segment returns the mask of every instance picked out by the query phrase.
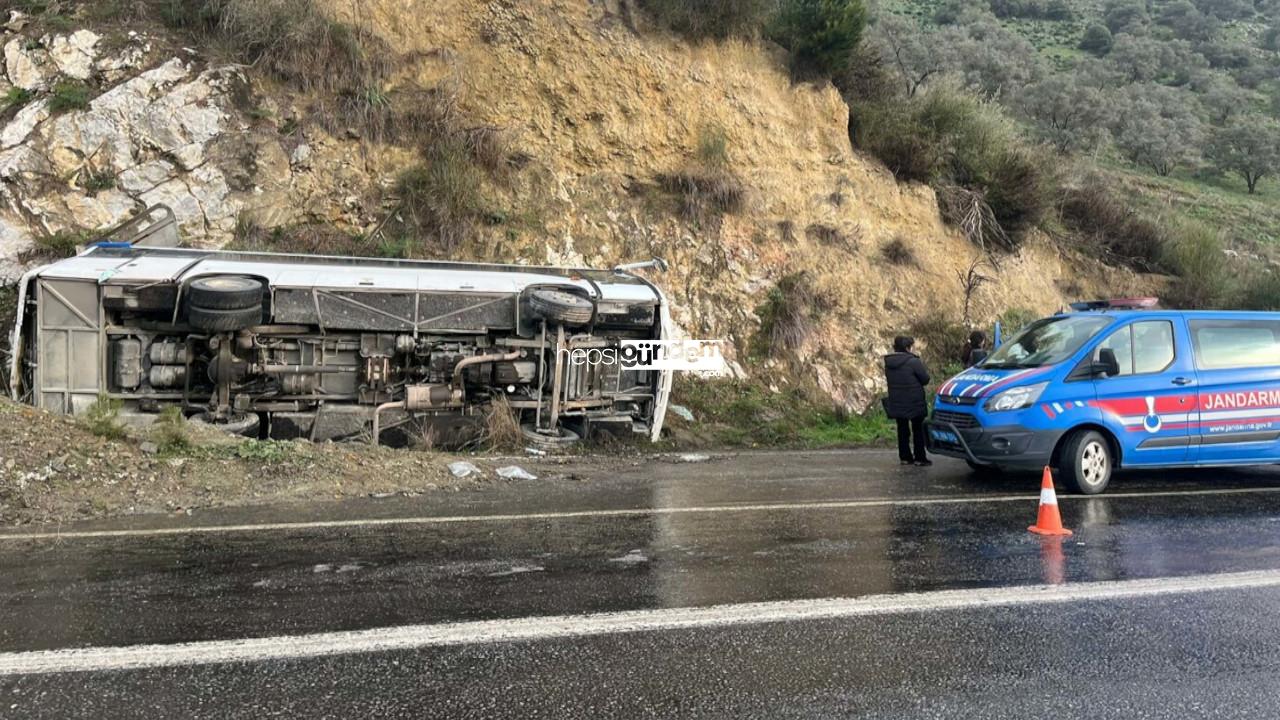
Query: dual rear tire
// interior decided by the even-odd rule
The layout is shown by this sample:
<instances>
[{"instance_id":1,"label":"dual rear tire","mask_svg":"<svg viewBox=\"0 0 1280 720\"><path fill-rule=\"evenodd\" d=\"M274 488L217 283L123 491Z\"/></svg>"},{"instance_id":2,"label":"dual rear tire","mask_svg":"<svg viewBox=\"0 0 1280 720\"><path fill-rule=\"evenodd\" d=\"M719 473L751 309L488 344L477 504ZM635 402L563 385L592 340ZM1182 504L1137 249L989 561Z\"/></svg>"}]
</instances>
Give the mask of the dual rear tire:
<instances>
[{"instance_id":1,"label":"dual rear tire","mask_svg":"<svg viewBox=\"0 0 1280 720\"><path fill-rule=\"evenodd\" d=\"M261 324L263 315L263 287L261 282L252 278L236 276L213 276L195 279L188 288L188 324L198 330L211 333L233 332Z\"/></svg>"}]
</instances>

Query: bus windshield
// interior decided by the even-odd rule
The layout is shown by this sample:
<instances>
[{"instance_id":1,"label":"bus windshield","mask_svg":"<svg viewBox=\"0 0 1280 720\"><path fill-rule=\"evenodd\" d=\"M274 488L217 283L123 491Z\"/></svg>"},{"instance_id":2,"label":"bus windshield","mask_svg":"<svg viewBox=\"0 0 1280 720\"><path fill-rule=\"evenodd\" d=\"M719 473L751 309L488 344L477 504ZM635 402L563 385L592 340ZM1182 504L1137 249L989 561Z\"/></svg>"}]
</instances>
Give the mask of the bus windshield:
<instances>
[{"instance_id":1,"label":"bus windshield","mask_svg":"<svg viewBox=\"0 0 1280 720\"><path fill-rule=\"evenodd\" d=\"M1101 316L1055 316L1031 323L1010 340L1004 343L982 363L980 367L996 369L1031 368L1059 363L1069 358L1084 344L1112 322L1112 318Z\"/></svg>"}]
</instances>

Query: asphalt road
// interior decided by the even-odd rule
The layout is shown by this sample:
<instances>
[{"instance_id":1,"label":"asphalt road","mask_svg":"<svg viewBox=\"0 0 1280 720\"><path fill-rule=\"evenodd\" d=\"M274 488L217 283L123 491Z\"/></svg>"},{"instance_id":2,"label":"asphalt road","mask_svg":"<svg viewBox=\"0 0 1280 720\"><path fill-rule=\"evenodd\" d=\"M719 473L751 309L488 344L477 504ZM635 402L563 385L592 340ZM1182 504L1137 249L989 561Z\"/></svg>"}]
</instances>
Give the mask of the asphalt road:
<instances>
[{"instance_id":1,"label":"asphalt road","mask_svg":"<svg viewBox=\"0 0 1280 720\"><path fill-rule=\"evenodd\" d=\"M0 532L0 718L211 717L1043 717L1280 717L1280 469L1123 475L1103 497L1060 499L1071 539L1045 542L1025 531L1035 515L1038 477L975 478L963 464L942 461L929 470L899 467L891 452L749 453L690 463L658 460L523 462L542 479L422 497L215 512Z\"/></svg>"}]
</instances>

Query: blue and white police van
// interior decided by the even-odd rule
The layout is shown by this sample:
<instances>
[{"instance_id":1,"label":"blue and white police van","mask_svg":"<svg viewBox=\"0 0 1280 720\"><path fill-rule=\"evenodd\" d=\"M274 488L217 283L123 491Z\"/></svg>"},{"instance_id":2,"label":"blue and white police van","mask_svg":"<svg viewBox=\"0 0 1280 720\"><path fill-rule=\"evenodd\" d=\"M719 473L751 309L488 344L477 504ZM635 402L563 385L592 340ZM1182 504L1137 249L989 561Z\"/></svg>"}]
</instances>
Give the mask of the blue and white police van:
<instances>
[{"instance_id":1,"label":"blue and white police van","mask_svg":"<svg viewBox=\"0 0 1280 720\"><path fill-rule=\"evenodd\" d=\"M1118 309L1107 301L1072 306L1085 311L1055 315L1029 324L980 363L940 385L927 432L933 452L966 460L974 469L1037 469L1052 465L1070 490L1091 495L1105 491L1115 469L1266 464L1280 462L1280 313Z\"/></svg>"}]
</instances>

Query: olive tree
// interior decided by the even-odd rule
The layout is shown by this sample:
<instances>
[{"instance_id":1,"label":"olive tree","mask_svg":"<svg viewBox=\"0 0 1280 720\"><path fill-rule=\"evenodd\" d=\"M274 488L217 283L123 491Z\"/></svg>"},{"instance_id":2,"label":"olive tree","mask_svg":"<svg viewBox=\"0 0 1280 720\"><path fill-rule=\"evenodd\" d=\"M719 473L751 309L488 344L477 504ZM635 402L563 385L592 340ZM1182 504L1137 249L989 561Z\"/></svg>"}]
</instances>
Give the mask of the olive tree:
<instances>
[{"instance_id":1,"label":"olive tree","mask_svg":"<svg viewBox=\"0 0 1280 720\"><path fill-rule=\"evenodd\" d=\"M1255 194L1259 180L1276 173L1280 166L1280 123L1258 114L1250 114L1242 117L1229 125L1214 131L1206 148L1206 154L1215 167L1224 172L1236 173L1244 180L1250 194Z\"/></svg>"},{"instance_id":2,"label":"olive tree","mask_svg":"<svg viewBox=\"0 0 1280 720\"><path fill-rule=\"evenodd\" d=\"M1083 82L1075 75L1057 74L1026 87L1016 98L1016 107L1019 113L1032 122L1039 137L1063 154L1094 149L1106 138L1111 106L1106 92Z\"/></svg>"},{"instance_id":3,"label":"olive tree","mask_svg":"<svg viewBox=\"0 0 1280 720\"><path fill-rule=\"evenodd\" d=\"M1104 21L1112 34L1124 33L1137 34L1143 33L1151 21L1145 0L1110 0L1106 5L1104 13Z\"/></svg>"},{"instance_id":4,"label":"olive tree","mask_svg":"<svg viewBox=\"0 0 1280 720\"><path fill-rule=\"evenodd\" d=\"M963 35L956 38L953 47L955 68L966 87L988 98L1004 100L1016 93L1018 89L1039 79L1044 73L1043 61L1033 46L1023 38L1007 30L991 17L965 26Z\"/></svg>"},{"instance_id":5,"label":"olive tree","mask_svg":"<svg viewBox=\"0 0 1280 720\"><path fill-rule=\"evenodd\" d=\"M1089 25L1086 29L1079 45L1080 49L1098 56L1106 55L1111 49L1114 42L1112 32L1104 25L1095 23Z\"/></svg>"},{"instance_id":6,"label":"olive tree","mask_svg":"<svg viewBox=\"0 0 1280 720\"><path fill-rule=\"evenodd\" d=\"M880 17L870 31L869 44L877 50L885 63L898 75L903 89L908 97L913 97L928 81L954 65L953 38L961 30L950 27L927 32L911 19L888 12Z\"/></svg>"},{"instance_id":7,"label":"olive tree","mask_svg":"<svg viewBox=\"0 0 1280 720\"><path fill-rule=\"evenodd\" d=\"M1166 176L1178 167L1197 160L1203 136L1203 125L1199 115L1198 102L1193 94L1164 86L1149 84L1132 85L1117 98L1114 120L1111 129L1117 148L1133 163L1147 166L1159 175Z\"/></svg>"}]
</instances>

